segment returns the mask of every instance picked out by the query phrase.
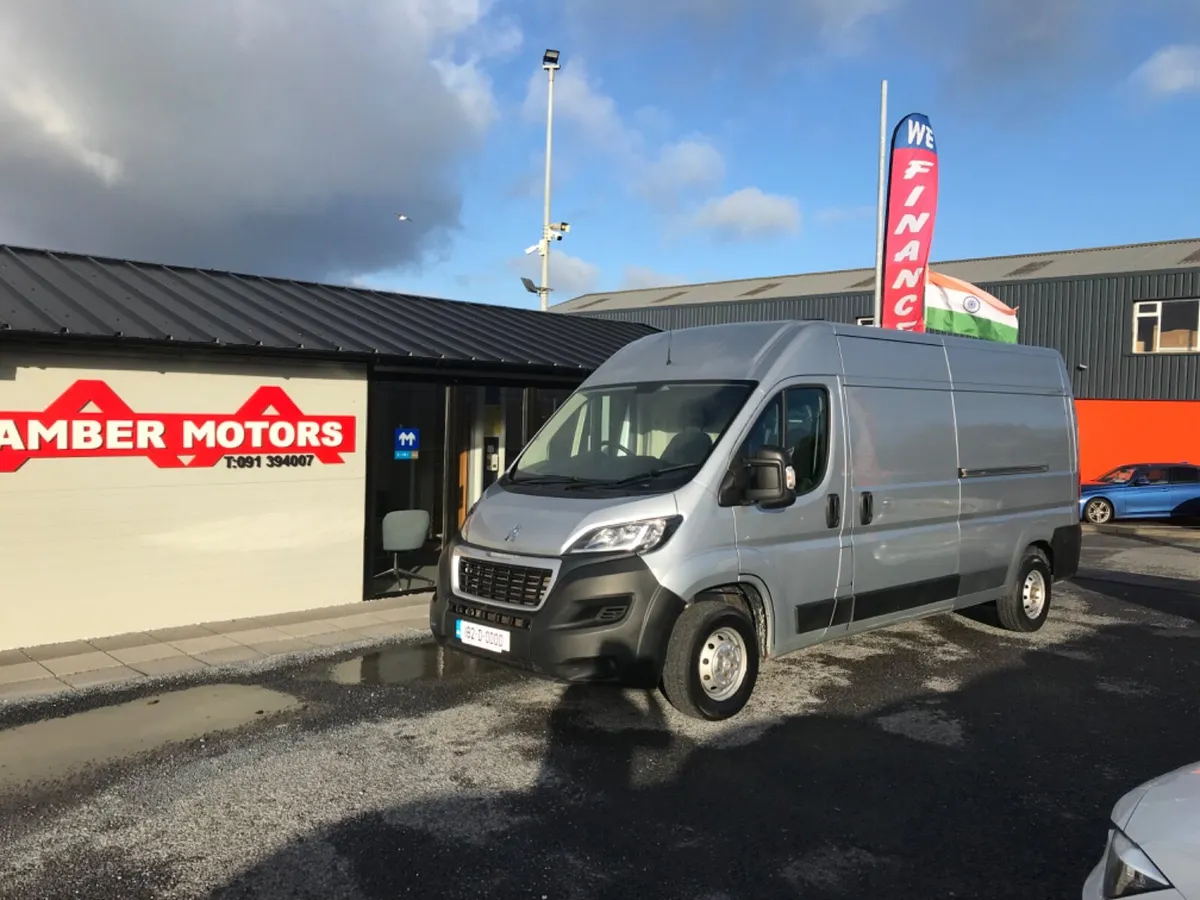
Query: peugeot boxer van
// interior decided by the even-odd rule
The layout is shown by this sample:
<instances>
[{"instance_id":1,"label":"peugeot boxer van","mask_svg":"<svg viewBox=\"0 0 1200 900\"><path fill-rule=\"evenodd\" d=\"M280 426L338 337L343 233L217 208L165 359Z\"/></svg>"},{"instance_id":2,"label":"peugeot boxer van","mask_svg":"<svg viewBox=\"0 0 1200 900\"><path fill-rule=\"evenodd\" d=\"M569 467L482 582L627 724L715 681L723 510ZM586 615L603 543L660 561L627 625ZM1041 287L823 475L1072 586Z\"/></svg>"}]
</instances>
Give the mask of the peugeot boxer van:
<instances>
[{"instance_id":1,"label":"peugeot boxer van","mask_svg":"<svg viewBox=\"0 0 1200 900\"><path fill-rule=\"evenodd\" d=\"M559 407L507 470L480 498L442 554L430 615L432 632L444 645L566 682L596 681L657 688L686 715L713 720L734 716L749 700L761 662L816 643L979 604L994 603L1003 628L1028 633L1041 628L1050 610L1053 583L1076 573L1081 545L1077 436L1071 384L1063 360L1055 350L821 322L727 324L652 334L619 350Z\"/></svg>"}]
</instances>

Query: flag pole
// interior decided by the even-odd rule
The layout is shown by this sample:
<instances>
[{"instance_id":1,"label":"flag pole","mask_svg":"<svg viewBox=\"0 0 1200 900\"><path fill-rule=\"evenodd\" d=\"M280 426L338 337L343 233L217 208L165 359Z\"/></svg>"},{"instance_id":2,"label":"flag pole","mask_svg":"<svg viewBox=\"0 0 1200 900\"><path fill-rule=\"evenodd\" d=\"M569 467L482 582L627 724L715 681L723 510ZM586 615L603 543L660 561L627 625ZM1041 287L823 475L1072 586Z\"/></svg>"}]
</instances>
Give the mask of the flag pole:
<instances>
[{"instance_id":1,"label":"flag pole","mask_svg":"<svg viewBox=\"0 0 1200 900\"><path fill-rule=\"evenodd\" d=\"M887 167L887 103L888 83L886 79L881 82L880 130L879 143L876 242L874 305L874 313L873 324L877 327L882 327L882 290L884 243Z\"/></svg>"}]
</instances>

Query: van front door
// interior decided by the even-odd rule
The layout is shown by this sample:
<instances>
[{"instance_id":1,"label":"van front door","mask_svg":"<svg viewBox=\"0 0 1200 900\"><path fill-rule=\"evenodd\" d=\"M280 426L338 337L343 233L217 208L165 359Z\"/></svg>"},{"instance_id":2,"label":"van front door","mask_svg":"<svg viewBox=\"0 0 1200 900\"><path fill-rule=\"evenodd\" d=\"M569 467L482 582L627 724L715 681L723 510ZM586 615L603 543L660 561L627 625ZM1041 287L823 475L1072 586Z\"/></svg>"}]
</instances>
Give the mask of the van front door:
<instances>
[{"instance_id":1,"label":"van front door","mask_svg":"<svg viewBox=\"0 0 1200 900\"><path fill-rule=\"evenodd\" d=\"M821 640L835 621L834 616L839 599L850 594L850 552L845 500L847 481L843 408L836 379L807 379L784 387L767 402L738 451L743 460L765 446L781 447L790 454L796 477L796 501L791 507L768 510L752 504L733 509L741 575L761 580L769 592L773 619L774 653L785 653Z\"/></svg>"}]
</instances>

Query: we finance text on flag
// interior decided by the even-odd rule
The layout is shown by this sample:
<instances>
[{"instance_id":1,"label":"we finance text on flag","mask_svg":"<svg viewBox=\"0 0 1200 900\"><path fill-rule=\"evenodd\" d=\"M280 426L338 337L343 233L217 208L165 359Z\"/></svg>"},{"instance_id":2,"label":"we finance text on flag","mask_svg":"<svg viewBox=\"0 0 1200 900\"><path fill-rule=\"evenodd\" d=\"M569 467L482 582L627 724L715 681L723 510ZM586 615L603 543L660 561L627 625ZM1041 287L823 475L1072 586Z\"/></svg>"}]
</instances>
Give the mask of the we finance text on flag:
<instances>
[{"instance_id":1,"label":"we finance text on flag","mask_svg":"<svg viewBox=\"0 0 1200 900\"><path fill-rule=\"evenodd\" d=\"M1006 343L1016 343L1018 335L1018 312L974 284L928 269L924 308L925 330L946 332Z\"/></svg>"}]
</instances>

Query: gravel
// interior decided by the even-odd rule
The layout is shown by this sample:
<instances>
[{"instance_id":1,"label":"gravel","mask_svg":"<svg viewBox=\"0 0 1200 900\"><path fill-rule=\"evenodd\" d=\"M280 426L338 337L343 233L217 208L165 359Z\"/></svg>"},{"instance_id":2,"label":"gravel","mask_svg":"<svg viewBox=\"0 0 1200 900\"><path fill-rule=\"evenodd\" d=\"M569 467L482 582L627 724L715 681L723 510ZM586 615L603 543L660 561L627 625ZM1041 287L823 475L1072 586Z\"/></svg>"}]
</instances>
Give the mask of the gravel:
<instances>
[{"instance_id":1,"label":"gravel","mask_svg":"<svg viewBox=\"0 0 1200 900\"><path fill-rule=\"evenodd\" d=\"M1200 643L1162 640L1162 634L1195 634L1196 622L1156 611L1149 590L1128 599L1061 585L1046 628L1030 637L998 631L983 612L943 616L826 644L764 665L750 708L730 722L706 723L682 719L655 693L565 687L446 656L447 675L437 678L437 649L408 643L381 652L417 656L428 677L391 684L355 684L344 661L317 660L289 670L243 673L240 679L291 697L270 720L168 742L135 758L94 759L91 769L0 798L0 898L265 898L502 897L555 898L662 897L1040 896L1075 895L1103 846L1105 817L1117 797L1140 780L1200 756L1200 731L1189 686L1200 672Z\"/></svg>"}]
</instances>

